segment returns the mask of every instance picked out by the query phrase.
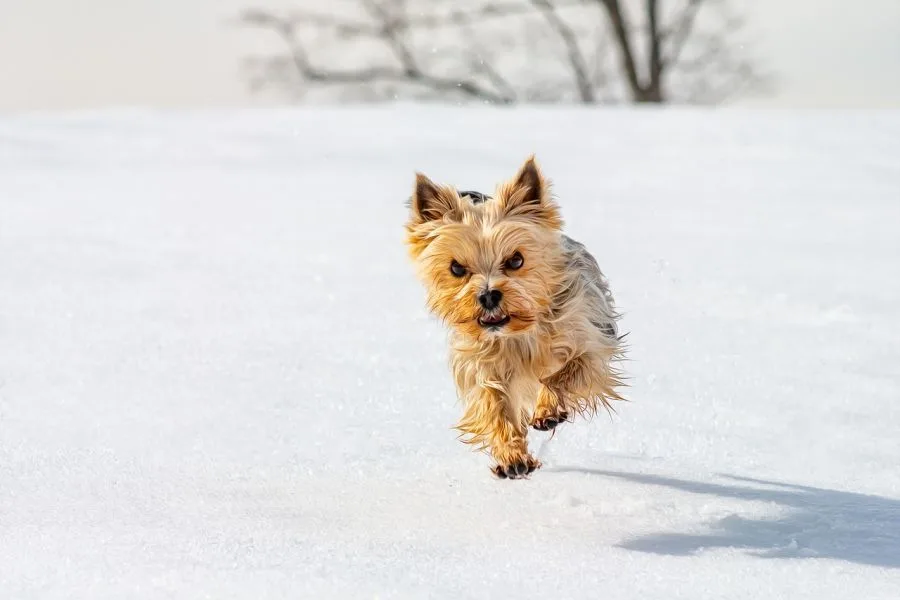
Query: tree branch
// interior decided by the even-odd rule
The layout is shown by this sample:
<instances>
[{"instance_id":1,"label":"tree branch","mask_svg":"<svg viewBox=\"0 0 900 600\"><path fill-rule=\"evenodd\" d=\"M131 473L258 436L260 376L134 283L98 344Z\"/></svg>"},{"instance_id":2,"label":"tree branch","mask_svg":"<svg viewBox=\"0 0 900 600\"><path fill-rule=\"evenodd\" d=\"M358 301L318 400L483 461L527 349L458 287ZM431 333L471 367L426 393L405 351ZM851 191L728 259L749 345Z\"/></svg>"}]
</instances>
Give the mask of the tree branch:
<instances>
[{"instance_id":1,"label":"tree branch","mask_svg":"<svg viewBox=\"0 0 900 600\"><path fill-rule=\"evenodd\" d=\"M594 49L592 54L591 81L595 89L601 89L607 87L609 83L609 76L606 66L607 58L609 51L608 36L600 32L595 32Z\"/></svg>"},{"instance_id":2,"label":"tree branch","mask_svg":"<svg viewBox=\"0 0 900 600\"><path fill-rule=\"evenodd\" d=\"M468 10L456 9L443 13L425 14L394 20L392 26L398 30L421 29L447 29L469 24L481 24L490 20L500 20L514 16L526 16L533 13L532 7L521 2L501 2L503 3L485 4L477 8ZM383 33L382 29L369 23L336 17L328 14L295 9L281 19L287 22L300 23L331 29L342 35L366 35L377 37ZM262 10L252 9L243 12L241 18L245 23L254 24L262 16L263 20L272 14ZM582 7L584 0L555 0L554 4L557 8Z\"/></svg>"},{"instance_id":3,"label":"tree branch","mask_svg":"<svg viewBox=\"0 0 900 600\"><path fill-rule=\"evenodd\" d=\"M690 37L697 14L704 0L689 0L687 4L673 26L660 34L664 41L670 41L671 45L667 55L661 62L662 69L664 69L678 61L683 48L686 42Z\"/></svg>"},{"instance_id":4,"label":"tree branch","mask_svg":"<svg viewBox=\"0 0 900 600\"><path fill-rule=\"evenodd\" d=\"M442 14L421 15L410 19L406 22L406 27L435 28L443 28L469 24L480 24L489 20L502 19L512 16L527 16L533 12L530 6L521 2L500 2L485 4L475 9L469 10L456 9ZM555 0L554 5L558 8L579 6L583 4L583 0Z\"/></svg>"},{"instance_id":5,"label":"tree branch","mask_svg":"<svg viewBox=\"0 0 900 600\"><path fill-rule=\"evenodd\" d=\"M588 66L579 46L577 38L573 30L558 14L549 0L530 0L531 4L535 6L544 16L549 25L555 30L562 40L566 48L568 58L579 94L582 103L593 103L595 99L595 93L590 78Z\"/></svg>"},{"instance_id":6,"label":"tree branch","mask_svg":"<svg viewBox=\"0 0 900 600\"><path fill-rule=\"evenodd\" d=\"M515 102L518 95L513 86L493 67L487 55L487 51L479 43L479 38L472 29L472 25L462 25L468 39L473 40L466 47L469 68L475 73L482 75L498 90L500 94L508 98L511 102ZM477 48L474 44L478 44Z\"/></svg>"},{"instance_id":7,"label":"tree branch","mask_svg":"<svg viewBox=\"0 0 900 600\"><path fill-rule=\"evenodd\" d=\"M247 22L273 30L282 40L288 49L291 61L297 73L302 80L325 84L367 84L385 82L408 83L443 92L457 92L467 96L498 104L506 104L513 102L511 98L484 88L471 80L463 80L434 76L424 72L417 64L408 50L396 36L386 35L384 39L392 48L402 68L377 66L350 70L330 70L314 67L305 48L295 33L295 23L261 11L255 11ZM382 23L381 30L390 32L394 31Z\"/></svg>"},{"instance_id":8,"label":"tree branch","mask_svg":"<svg viewBox=\"0 0 900 600\"><path fill-rule=\"evenodd\" d=\"M648 25L649 65L649 71L650 79L647 91L655 101L662 101L662 84L661 79L663 68L660 46L661 40L658 19L658 0L646 0L647 21Z\"/></svg>"},{"instance_id":9,"label":"tree branch","mask_svg":"<svg viewBox=\"0 0 900 600\"><path fill-rule=\"evenodd\" d=\"M400 63L405 72L412 73L419 71L416 61L409 49L401 38L401 32L397 25L397 21L393 19L384 8L384 7L373 0L362 0L363 5L374 17L380 21L380 36L390 47L392 51Z\"/></svg>"},{"instance_id":10,"label":"tree branch","mask_svg":"<svg viewBox=\"0 0 900 600\"><path fill-rule=\"evenodd\" d=\"M639 78L631 42L631 30L618 0L597 0L606 8L619 49L621 65L634 101L639 102L644 101L644 90Z\"/></svg>"}]
</instances>

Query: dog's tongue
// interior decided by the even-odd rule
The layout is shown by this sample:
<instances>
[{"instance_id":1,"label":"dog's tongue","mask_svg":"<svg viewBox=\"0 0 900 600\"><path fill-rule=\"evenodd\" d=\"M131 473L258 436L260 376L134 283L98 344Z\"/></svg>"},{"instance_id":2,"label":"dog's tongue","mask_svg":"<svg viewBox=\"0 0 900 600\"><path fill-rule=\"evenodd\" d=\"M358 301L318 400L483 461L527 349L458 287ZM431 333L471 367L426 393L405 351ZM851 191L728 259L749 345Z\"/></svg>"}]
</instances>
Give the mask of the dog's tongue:
<instances>
[{"instance_id":1,"label":"dog's tongue","mask_svg":"<svg viewBox=\"0 0 900 600\"><path fill-rule=\"evenodd\" d=\"M497 323L503 320L501 316L496 316L488 315L490 316L484 316L483 321L487 323Z\"/></svg>"}]
</instances>

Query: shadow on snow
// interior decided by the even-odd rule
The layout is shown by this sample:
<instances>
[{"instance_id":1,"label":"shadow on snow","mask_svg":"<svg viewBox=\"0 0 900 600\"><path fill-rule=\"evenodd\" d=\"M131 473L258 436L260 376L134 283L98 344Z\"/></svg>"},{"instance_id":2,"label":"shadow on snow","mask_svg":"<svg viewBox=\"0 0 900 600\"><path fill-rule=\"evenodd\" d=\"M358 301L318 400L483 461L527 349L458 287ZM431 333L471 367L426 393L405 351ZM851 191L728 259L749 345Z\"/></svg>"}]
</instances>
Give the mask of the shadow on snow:
<instances>
[{"instance_id":1,"label":"shadow on snow","mask_svg":"<svg viewBox=\"0 0 900 600\"><path fill-rule=\"evenodd\" d=\"M665 487L690 493L742 500L775 503L787 510L779 516L752 518L736 513L708 524L708 531L701 533L660 532L627 540L618 545L624 549L670 555L688 555L705 548L741 548L751 550L753 555L765 558L785 558L790 557L829 558L882 567L900 568L900 500L870 495L731 476L726 477L743 485L731 485L699 482L663 476L571 467L546 468L552 472L583 473L626 480L637 483Z\"/></svg>"}]
</instances>

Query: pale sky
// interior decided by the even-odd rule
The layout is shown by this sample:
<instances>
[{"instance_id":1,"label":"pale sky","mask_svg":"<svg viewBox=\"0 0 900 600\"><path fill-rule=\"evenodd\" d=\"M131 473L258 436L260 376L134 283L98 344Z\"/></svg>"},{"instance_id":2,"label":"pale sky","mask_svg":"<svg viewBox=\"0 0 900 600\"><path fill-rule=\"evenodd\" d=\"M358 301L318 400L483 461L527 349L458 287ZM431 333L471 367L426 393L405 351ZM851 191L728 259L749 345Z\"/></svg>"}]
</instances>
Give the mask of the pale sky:
<instances>
[{"instance_id":1,"label":"pale sky","mask_svg":"<svg viewBox=\"0 0 900 600\"><path fill-rule=\"evenodd\" d=\"M243 30L227 23L245 6L286 8L307 0L0 0L0 111L126 107L212 107L272 104L274 97L253 98L239 73L239 59L260 45L260 33ZM779 87L774 96L747 104L780 107L900 107L900 0L732 0L749 21L758 52L767 67L777 75ZM321 1L319 11L327 11L330 1Z\"/></svg>"}]
</instances>

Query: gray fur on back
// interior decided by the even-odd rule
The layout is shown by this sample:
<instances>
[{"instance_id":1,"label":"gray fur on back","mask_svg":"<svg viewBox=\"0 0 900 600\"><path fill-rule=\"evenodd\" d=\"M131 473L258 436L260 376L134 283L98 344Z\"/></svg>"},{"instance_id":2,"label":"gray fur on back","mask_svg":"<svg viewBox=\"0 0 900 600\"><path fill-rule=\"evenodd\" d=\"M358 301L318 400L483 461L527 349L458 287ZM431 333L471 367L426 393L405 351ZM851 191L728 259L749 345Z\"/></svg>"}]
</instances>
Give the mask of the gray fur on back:
<instances>
[{"instance_id":1,"label":"gray fur on back","mask_svg":"<svg viewBox=\"0 0 900 600\"><path fill-rule=\"evenodd\" d=\"M607 279L602 272L596 260L583 244L565 235L561 235L561 241L567 261L567 268L578 273L578 278L585 295L594 308L592 322L605 338L618 338L617 314L615 310L614 299Z\"/></svg>"}]
</instances>

